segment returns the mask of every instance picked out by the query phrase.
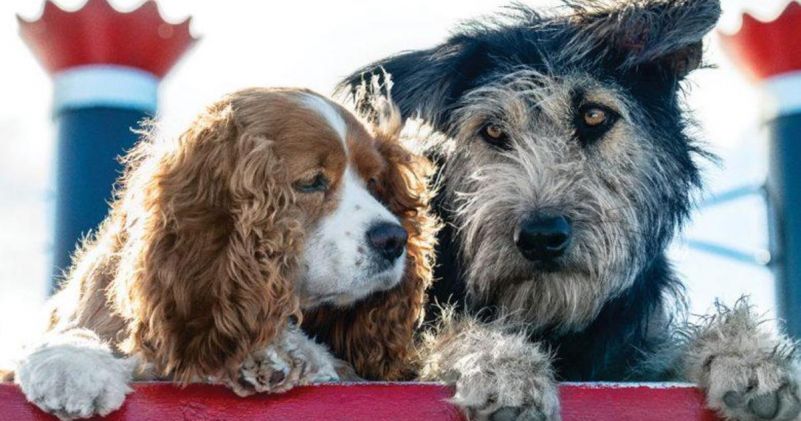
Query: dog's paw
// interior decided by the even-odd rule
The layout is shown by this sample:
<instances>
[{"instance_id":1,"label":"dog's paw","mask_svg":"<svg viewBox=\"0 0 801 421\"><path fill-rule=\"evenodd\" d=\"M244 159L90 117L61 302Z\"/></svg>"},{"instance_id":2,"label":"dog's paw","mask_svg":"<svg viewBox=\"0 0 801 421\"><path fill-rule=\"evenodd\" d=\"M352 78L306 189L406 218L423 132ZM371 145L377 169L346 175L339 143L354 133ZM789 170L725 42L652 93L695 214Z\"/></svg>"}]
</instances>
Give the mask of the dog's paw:
<instances>
[{"instance_id":1,"label":"dog's paw","mask_svg":"<svg viewBox=\"0 0 801 421\"><path fill-rule=\"evenodd\" d=\"M444 308L439 324L434 329L423 333L419 352L423 356L419 374L421 380L443 382L456 389L451 402L462 409L471 420L560 420L560 411L558 389L551 363L551 354L541 348L541 344L530 341L527 335L501 323L485 324L469 317L455 317L452 308Z\"/></svg>"},{"instance_id":2,"label":"dog's paw","mask_svg":"<svg viewBox=\"0 0 801 421\"><path fill-rule=\"evenodd\" d=\"M260 351L249 355L239 369L236 380L227 382L230 388L240 396L247 396L257 393L281 393L289 390L296 386L324 382L338 381L340 378L335 366L336 361L321 345L317 344L295 329L291 329L277 339L275 343Z\"/></svg>"},{"instance_id":3,"label":"dog's paw","mask_svg":"<svg viewBox=\"0 0 801 421\"><path fill-rule=\"evenodd\" d=\"M53 414L63 420L91 417L97 415L104 416L121 407L127 394L131 391L129 384L135 364L132 360L123 360L115 358L108 349L100 344L90 347L68 344L41 346L20 362L17 368L15 380L28 400L46 412Z\"/></svg>"},{"instance_id":4,"label":"dog's paw","mask_svg":"<svg viewBox=\"0 0 801 421\"><path fill-rule=\"evenodd\" d=\"M719 411L726 419L742 421L761 421L765 420L784 421L801 419L801 396L799 392L799 373L787 359L774 353L760 361L746 360L739 356L718 356L710 363L709 384L707 399L710 407Z\"/></svg>"},{"instance_id":5,"label":"dog's paw","mask_svg":"<svg viewBox=\"0 0 801 421\"><path fill-rule=\"evenodd\" d=\"M509 370L491 371L477 371L469 373L464 373L456 383L456 392L451 401L456 405L464 409L469 419L474 420L513 421L542 421L559 419L559 401L557 384L549 374L514 372Z\"/></svg>"},{"instance_id":6,"label":"dog's paw","mask_svg":"<svg viewBox=\"0 0 801 421\"><path fill-rule=\"evenodd\" d=\"M236 380L228 382L230 388L240 396L247 396L257 393L280 393L288 390L297 385L304 367L304 362L293 358L285 352L275 347L271 346L262 351L249 355L239 368Z\"/></svg>"},{"instance_id":7,"label":"dog's paw","mask_svg":"<svg viewBox=\"0 0 801 421\"><path fill-rule=\"evenodd\" d=\"M476 420L511 421L531 421L560 420L560 412L558 387L551 370L549 357L532 344L518 344L505 349L497 348L469 355L458 365L463 367L455 378L455 394L452 399L453 403L464 409L469 419Z\"/></svg>"}]
</instances>

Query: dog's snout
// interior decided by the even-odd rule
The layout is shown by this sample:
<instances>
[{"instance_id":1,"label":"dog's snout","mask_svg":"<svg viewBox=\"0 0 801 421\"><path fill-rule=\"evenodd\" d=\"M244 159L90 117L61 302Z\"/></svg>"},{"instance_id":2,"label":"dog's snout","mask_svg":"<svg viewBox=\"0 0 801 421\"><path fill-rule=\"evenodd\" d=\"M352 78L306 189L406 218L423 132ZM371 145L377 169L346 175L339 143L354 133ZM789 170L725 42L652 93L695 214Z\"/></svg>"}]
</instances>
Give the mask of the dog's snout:
<instances>
[{"instance_id":1,"label":"dog's snout","mask_svg":"<svg viewBox=\"0 0 801 421\"><path fill-rule=\"evenodd\" d=\"M515 232L514 239L516 245L525 258L532 261L546 261L554 259L564 254L570 244L572 233L572 227L569 220L561 216L542 216L538 215L525 218L518 226Z\"/></svg>"},{"instance_id":2,"label":"dog's snout","mask_svg":"<svg viewBox=\"0 0 801 421\"><path fill-rule=\"evenodd\" d=\"M367 238L370 245L378 254L388 260L393 261L403 254L408 239L408 235L405 229L398 224L385 222L372 226L367 232Z\"/></svg>"}]
</instances>

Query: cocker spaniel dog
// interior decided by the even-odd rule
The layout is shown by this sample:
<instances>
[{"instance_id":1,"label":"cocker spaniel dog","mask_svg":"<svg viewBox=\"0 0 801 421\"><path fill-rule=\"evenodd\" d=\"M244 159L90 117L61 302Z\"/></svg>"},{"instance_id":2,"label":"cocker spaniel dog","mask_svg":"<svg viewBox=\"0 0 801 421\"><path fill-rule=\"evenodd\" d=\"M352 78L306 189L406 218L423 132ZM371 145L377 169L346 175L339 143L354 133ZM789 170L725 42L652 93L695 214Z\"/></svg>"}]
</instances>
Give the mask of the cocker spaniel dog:
<instances>
[{"instance_id":1,"label":"cocker spaniel dog","mask_svg":"<svg viewBox=\"0 0 801 421\"><path fill-rule=\"evenodd\" d=\"M207 108L176 141L161 141L151 132L127 158L127 168L109 215L92 238L83 244L60 291L51 300L48 332L25 353L13 376L29 400L46 411L65 418L105 415L121 406L132 379L167 379L179 382L225 382L239 394L283 391L297 384L336 380L353 370L362 377L394 379L406 377L413 332L422 315L424 291L429 283L433 220L427 215L427 161L411 155L398 143L399 119L387 101L383 120L370 128L342 107L306 89L253 89L236 92ZM317 344L310 336L327 343Z\"/></svg>"},{"instance_id":2,"label":"cocker spaniel dog","mask_svg":"<svg viewBox=\"0 0 801 421\"><path fill-rule=\"evenodd\" d=\"M520 4L504 15L471 21L440 45L384 58L352 74L342 88L361 81L363 74L392 74L392 94L404 117L421 117L447 136L430 145L427 154L441 164L437 175L442 188L432 203L445 224L439 239L433 296L443 302L452 298L461 310L461 317L443 316L441 328L428 336L420 377L450 383L455 389L454 401L475 418L533 420L560 418L557 381L654 381L672 379L694 381L704 390L707 404L728 420L797 420L801 409L801 380L795 342L766 330L745 300L732 307L721 306L701 323L685 324L683 284L667 257L667 248L690 212L693 194L702 184L696 161L706 156L683 103L682 88L689 73L702 66L703 38L715 25L720 13L719 0L567 0L558 13L542 13Z\"/></svg>"}]
</instances>

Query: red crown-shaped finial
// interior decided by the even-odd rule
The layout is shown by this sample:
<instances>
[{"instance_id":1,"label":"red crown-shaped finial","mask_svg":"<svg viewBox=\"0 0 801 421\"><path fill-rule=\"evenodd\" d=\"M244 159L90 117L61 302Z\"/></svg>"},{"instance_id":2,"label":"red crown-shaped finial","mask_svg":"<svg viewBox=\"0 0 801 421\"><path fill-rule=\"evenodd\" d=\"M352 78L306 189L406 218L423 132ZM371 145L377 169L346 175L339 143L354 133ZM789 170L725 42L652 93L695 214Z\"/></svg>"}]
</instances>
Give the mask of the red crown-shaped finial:
<instances>
[{"instance_id":1,"label":"red crown-shaped finial","mask_svg":"<svg viewBox=\"0 0 801 421\"><path fill-rule=\"evenodd\" d=\"M74 12L64 11L50 0L46 0L42 17L31 22L18 16L21 37L27 43L44 67L52 74L72 67L93 64L108 64L132 67L147 71L162 78L181 56L196 40L189 32L190 17L177 24L167 23L160 14L154 0L148 0L135 10L125 13L117 11L105 0L90 0L80 9Z\"/></svg>"},{"instance_id":2,"label":"red crown-shaped finial","mask_svg":"<svg viewBox=\"0 0 801 421\"><path fill-rule=\"evenodd\" d=\"M791 0L779 17L772 21L764 22L759 20L747 13L743 15L741 29L736 33L732 35L721 34L724 48L741 67L752 77L758 80L763 80L777 75L801 70L801 4L795 0Z\"/></svg>"}]
</instances>

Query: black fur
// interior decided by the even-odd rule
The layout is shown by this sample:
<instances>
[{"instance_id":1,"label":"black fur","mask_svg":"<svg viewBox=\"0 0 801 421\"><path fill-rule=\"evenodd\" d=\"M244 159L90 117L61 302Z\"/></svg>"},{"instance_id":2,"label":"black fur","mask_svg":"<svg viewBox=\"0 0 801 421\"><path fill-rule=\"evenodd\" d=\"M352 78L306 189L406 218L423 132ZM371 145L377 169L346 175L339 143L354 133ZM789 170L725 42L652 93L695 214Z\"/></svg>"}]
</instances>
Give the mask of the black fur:
<instances>
[{"instance_id":1,"label":"black fur","mask_svg":"<svg viewBox=\"0 0 801 421\"><path fill-rule=\"evenodd\" d=\"M543 340L556 352L555 364L560 378L566 380L594 380L659 379L669 374L661 369L644 369L646 359L669 339L670 302L682 303L682 288L664 254L668 244L687 216L691 205L690 193L700 185L699 174L692 157L704 154L686 133L688 124L682 112L680 83L687 73L700 65L701 37L713 27L721 10L715 0L640 0L623 2L568 1L569 13L546 17L524 6L514 6L507 15L466 24L444 43L431 49L404 53L366 66L342 82L340 90L355 86L367 75L391 74L393 83L392 95L405 118L419 116L449 136L457 133L451 116L460 108L462 99L473 89L499 80L512 71L527 68L552 76L566 75L581 71L624 88L626 96L643 110L646 119L640 122L651 135L656 152L677 166L669 186L651 186L656 193L670 190L658 199L660 206L640 209L648 223L646 250L636 251L648 255L633 286L619 296L610 298L595 321L581 331L559 335L547 329L530 333L533 340ZM475 313L492 318L493 302L467 302L463 273L457 250L447 199L440 197L435 202L436 211L446 224L439 236L437 278L430 297L440 302L455 301ZM461 165L435 153L433 157L443 165Z\"/></svg>"}]
</instances>

